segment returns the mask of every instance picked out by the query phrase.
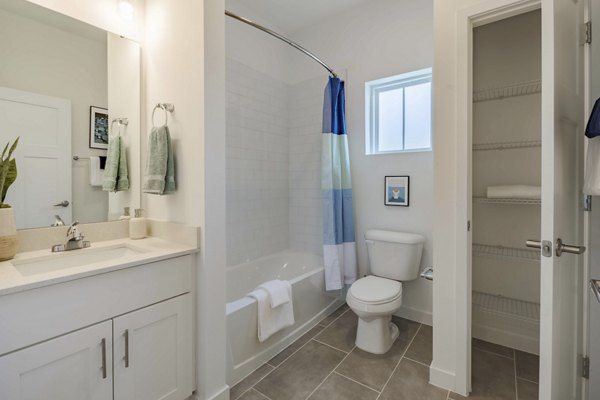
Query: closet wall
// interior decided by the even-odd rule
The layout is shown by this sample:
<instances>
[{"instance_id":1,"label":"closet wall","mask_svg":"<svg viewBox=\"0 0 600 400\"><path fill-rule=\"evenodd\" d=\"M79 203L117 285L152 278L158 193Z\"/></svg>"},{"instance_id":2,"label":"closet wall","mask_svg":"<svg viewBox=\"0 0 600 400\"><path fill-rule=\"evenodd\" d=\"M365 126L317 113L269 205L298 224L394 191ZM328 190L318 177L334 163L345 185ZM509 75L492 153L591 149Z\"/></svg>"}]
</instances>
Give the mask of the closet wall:
<instances>
[{"instance_id":1,"label":"closet wall","mask_svg":"<svg viewBox=\"0 0 600 400\"><path fill-rule=\"evenodd\" d=\"M472 174L473 208L473 336L537 354L539 343L539 322L540 272L539 251L525 248L525 240L540 238L540 198L491 199L487 197L487 187L501 185L520 185L541 186L541 20L539 10L521 15L474 29L473 62L473 170Z\"/></svg>"}]
</instances>

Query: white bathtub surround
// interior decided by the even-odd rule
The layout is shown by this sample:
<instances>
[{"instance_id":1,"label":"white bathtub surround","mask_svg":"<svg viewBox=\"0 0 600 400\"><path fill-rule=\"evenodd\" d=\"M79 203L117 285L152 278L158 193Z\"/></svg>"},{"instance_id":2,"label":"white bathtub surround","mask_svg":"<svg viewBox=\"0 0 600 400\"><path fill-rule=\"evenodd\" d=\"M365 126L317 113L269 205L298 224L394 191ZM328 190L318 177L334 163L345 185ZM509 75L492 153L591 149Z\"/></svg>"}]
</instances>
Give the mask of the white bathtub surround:
<instances>
[{"instance_id":1,"label":"white bathtub surround","mask_svg":"<svg viewBox=\"0 0 600 400\"><path fill-rule=\"evenodd\" d=\"M268 291L261 285L254 291L250 292L248 296L256 299L258 311L258 338L261 343L265 341L274 334L294 324L294 317L291 285L287 282L287 286L284 288L287 293L288 300L282 304L275 306L272 305L273 299L272 292Z\"/></svg>"},{"instance_id":2,"label":"white bathtub surround","mask_svg":"<svg viewBox=\"0 0 600 400\"><path fill-rule=\"evenodd\" d=\"M487 198L504 199L508 199L512 198L519 199L541 199L541 186L521 185L502 185L498 186L487 186Z\"/></svg>"},{"instance_id":3,"label":"white bathtub surround","mask_svg":"<svg viewBox=\"0 0 600 400\"><path fill-rule=\"evenodd\" d=\"M324 271L321 257L308 253L284 251L250 262L227 268L227 302L226 310L227 318L228 360L227 383L233 385L265 363L313 327L327 315L344 303L343 291L325 292L324 281ZM262 283L273 279L288 280L292 287L292 299L294 310L294 325L277 332L264 342L260 342L257 337L258 325L258 305L256 300L245 295Z\"/></svg>"}]
</instances>

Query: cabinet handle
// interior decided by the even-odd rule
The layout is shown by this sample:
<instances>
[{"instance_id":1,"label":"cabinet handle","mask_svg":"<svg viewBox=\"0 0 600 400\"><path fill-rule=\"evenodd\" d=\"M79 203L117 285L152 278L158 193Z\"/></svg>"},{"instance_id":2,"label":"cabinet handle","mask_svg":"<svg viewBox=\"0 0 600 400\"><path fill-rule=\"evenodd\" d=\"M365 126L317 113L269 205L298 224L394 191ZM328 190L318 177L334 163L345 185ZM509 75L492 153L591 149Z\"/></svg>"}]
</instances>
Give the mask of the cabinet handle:
<instances>
[{"instance_id":1,"label":"cabinet handle","mask_svg":"<svg viewBox=\"0 0 600 400\"><path fill-rule=\"evenodd\" d=\"M106 353L106 340L104 337L101 342L102 352L102 378L105 379L107 378L107 372Z\"/></svg>"},{"instance_id":2,"label":"cabinet handle","mask_svg":"<svg viewBox=\"0 0 600 400\"><path fill-rule=\"evenodd\" d=\"M125 354L124 358L125 368L128 368L129 366L129 331L127 328L124 333L125 337Z\"/></svg>"}]
</instances>

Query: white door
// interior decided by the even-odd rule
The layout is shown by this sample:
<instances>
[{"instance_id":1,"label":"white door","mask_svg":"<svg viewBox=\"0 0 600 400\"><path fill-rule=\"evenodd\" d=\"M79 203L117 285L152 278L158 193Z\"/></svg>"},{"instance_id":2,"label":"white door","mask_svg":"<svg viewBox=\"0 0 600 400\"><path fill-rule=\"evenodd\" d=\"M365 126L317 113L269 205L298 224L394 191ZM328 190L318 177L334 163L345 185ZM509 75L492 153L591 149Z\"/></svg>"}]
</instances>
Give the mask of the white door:
<instances>
[{"instance_id":1,"label":"white door","mask_svg":"<svg viewBox=\"0 0 600 400\"><path fill-rule=\"evenodd\" d=\"M107 321L10 354L0 358L0 400L48 400L52 399L69 400L112 400L112 322Z\"/></svg>"},{"instance_id":2,"label":"white door","mask_svg":"<svg viewBox=\"0 0 600 400\"><path fill-rule=\"evenodd\" d=\"M541 259L540 373L539 398L557 400L580 399L582 380L580 376L579 361L582 345L583 256L567 253L557 254L559 238L568 245L583 245L583 213L580 201L582 192L584 112L582 24L583 26L583 1L542 0L542 215L541 232L542 240L552 244L548 252Z\"/></svg>"},{"instance_id":3,"label":"white door","mask_svg":"<svg viewBox=\"0 0 600 400\"><path fill-rule=\"evenodd\" d=\"M193 393L193 366L192 341L191 294L186 294L122 316L114 319L114 400L183 400Z\"/></svg>"},{"instance_id":4,"label":"white door","mask_svg":"<svg viewBox=\"0 0 600 400\"><path fill-rule=\"evenodd\" d=\"M20 141L15 154L18 173L17 179L8 192L6 202L12 205L15 213L17 228L27 228L49 226L55 221L54 215L60 215L66 224L71 222L71 103L67 100L8 88L0 87L0 146L20 136ZM54 206L65 201L70 205Z\"/></svg>"}]
</instances>

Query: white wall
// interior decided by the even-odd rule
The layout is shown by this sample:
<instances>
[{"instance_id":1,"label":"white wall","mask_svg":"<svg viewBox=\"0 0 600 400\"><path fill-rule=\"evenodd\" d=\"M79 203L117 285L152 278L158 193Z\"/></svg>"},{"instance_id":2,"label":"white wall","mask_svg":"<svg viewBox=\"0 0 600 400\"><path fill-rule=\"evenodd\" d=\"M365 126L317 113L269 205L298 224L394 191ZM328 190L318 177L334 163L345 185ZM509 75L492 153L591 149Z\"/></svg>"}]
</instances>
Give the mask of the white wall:
<instances>
[{"instance_id":1,"label":"white wall","mask_svg":"<svg viewBox=\"0 0 600 400\"><path fill-rule=\"evenodd\" d=\"M91 155L104 155L106 151L89 149L89 126L90 106L108 108L107 81L107 43L106 34L101 30L79 24L70 24L55 26L39 18L33 19L5 10L0 10L0 35L7 40L0 41L0 57L3 61L0 70L0 86L71 100L72 129L71 138L72 154L84 157ZM99 188L89 186L89 160L72 161L72 216L82 222L106 221L108 208L108 194ZM39 17L46 18L46 12ZM57 203L64 199L56 199ZM35 15L35 9L30 14Z\"/></svg>"},{"instance_id":2,"label":"white wall","mask_svg":"<svg viewBox=\"0 0 600 400\"><path fill-rule=\"evenodd\" d=\"M365 122L364 83L368 81L432 66L432 2L415 0L398 2L393 0L378 0L341 13L334 19L328 19L314 26L292 33L292 39L313 52L336 70L342 73L347 69L346 90L346 111L353 182L360 275L368 273L368 260L364 238L364 231L375 228L420 233L427 238L421 268L432 265L433 152L410 153L390 155L365 155ZM404 285L402 315L431 323L432 293L432 283L419 279ZM384 179L385 175L411 175L410 208L384 206ZM323 69L304 55L294 51L291 60L290 80L298 82L323 75ZM322 104L322 92L317 101ZM323 78L322 89L327 84Z\"/></svg>"}]
</instances>

